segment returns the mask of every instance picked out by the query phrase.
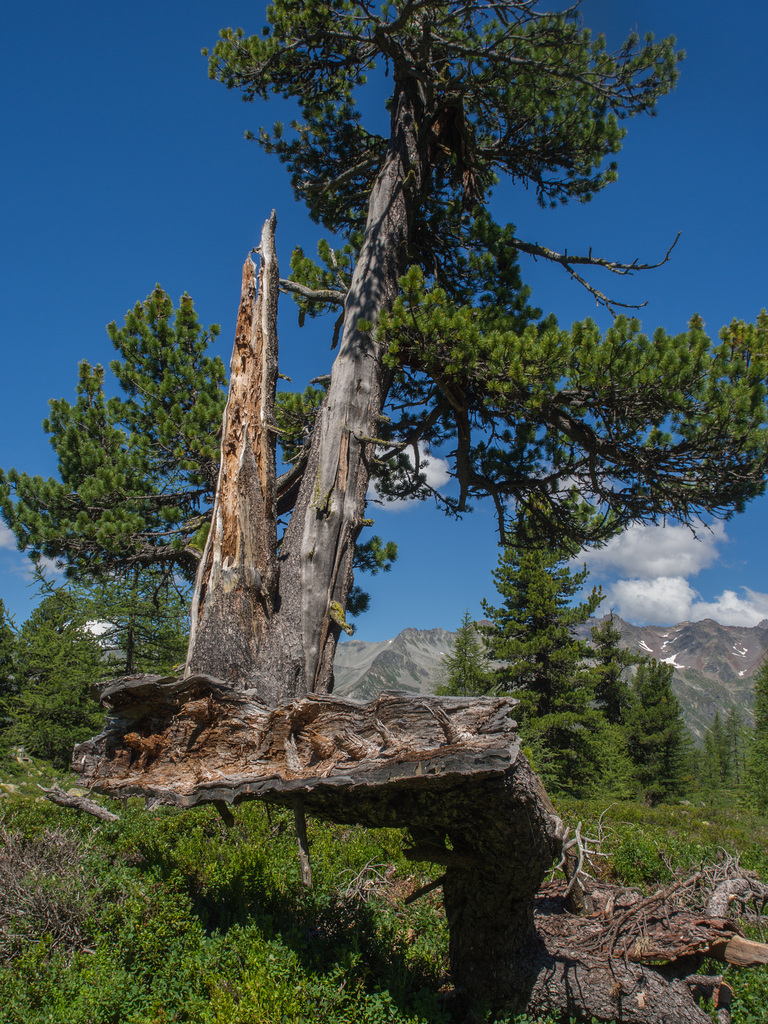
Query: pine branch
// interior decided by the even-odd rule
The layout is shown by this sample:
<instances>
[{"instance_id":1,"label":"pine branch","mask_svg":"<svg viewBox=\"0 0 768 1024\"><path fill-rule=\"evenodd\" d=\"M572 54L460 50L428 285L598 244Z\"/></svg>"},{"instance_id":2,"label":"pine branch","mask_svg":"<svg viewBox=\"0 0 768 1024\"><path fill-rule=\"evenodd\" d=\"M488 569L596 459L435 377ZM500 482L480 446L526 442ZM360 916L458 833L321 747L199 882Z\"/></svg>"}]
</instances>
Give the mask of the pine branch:
<instances>
[{"instance_id":1,"label":"pine branch","mask_svg":"<svg viewBox=\"0 0 768 1024\"><path fill-rule=\"evenodd\" d=\"M587 256L569 255L567 251L560 253L538 244L525 242L515 238L510 243L518 250L536 258L540 257L564 267L572 277L594 296L598 305L603 305L615 316L615 307L630 309L640 309L648 303L630 304L611 299L601 291L587 281L573 269L574 265L600 267L620 276L629 276L638 271L657 269L669 261L672 252L680 238L681 232L679 232L661 260L653 264L641 263L636 259L631 263L625 263L592 256L591 248Z\"/></svg>"},{"instance_id":2,"label":"pine branch","mask_svg":"<svg viewBox=\"0 0 768 1024\"><path fill-rule=\"evenodd\" d=\"M284 293L291 293L296 294L309 301L333 303L343 307L346 297L346 293L340 290L334 289L312 289L297 282L285 279L280 279L280 290Z\"/></svg>"}]
</instances>

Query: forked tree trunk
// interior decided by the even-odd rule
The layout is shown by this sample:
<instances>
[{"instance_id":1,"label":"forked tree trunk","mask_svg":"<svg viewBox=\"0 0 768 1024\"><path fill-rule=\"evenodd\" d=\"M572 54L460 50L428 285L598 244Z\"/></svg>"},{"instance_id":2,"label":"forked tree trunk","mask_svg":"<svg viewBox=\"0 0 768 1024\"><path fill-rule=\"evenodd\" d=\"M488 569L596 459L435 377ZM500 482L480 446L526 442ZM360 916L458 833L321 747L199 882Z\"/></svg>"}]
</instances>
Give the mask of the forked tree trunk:
<instances>
[{"instance_id":1,"label":"forked tree trunk","mask_svg":"<svg viewBox=\"0 0 768 1024\"><path fill-rule=\"evenodd\" d=\"M416 170L414 98L411 85L399 87L392 114L392 138L370 199L365 237L346 299L340 349L333 366L327 397L318 415L299 493L277 557L275 469L274 392L277 374L276 310L279 282L274 240L275 214L263 227L259 278L250 259L246 261L231 371L230 392L223 423L220 476L212 524L196 582L187 673L206 673L256 689L266 701L333 689L333 660L352 582L354 545L364 519L370 460L388 385L380 347L372 329L380 313L394 302L409 238L409 197L418 180Z\"/></svg>"},{"instance_id":2,"label":"forked tree trunk","mask_svg":"<svg viewBox=\"0 0 768 1024\"><path fill-rule=\"evenodd\" d=\"M184 679L138 677L119 680L101 695L112 711L104 734L76 748L72 765L89 785L117 797L136 795L182 806L212 801L227 815L226 805L253 798L287 804L302 822L304 810L337 822L408 828L414 838L411 858L444 864L443 892L450 933L451 967L459 998L472 1007L489 1006L644 1024L707 1024L680 975L690 974L690 961L728 947L735 932L716 920L676 920L672 939L636 943L631 909L614 918L605 899L586 951L583 921L572 929L563 894L535 897L546 872L563 851L565 829L519 748L510 698L431 698L386 694L370 705L332 699L333 659L352 580L353 546L363 522L369 466L389 381L372 327L394 300L410 236L410 195L420 187L417 86L406 81L396 87L389 147L370 199L365 237L345 303L343 335L325 402L320 410L292 516L278 550L274 406L277 359L276 308L279 279L274 244L275 216L263 228L259 274L249 257L244 269L229 393L222 429L221 466L211 526L195 587L189 653ZM675 910L663 907L662 933ZM601 943L605 928L612 939L606 952Z\"/></svg>"}]
</instances>

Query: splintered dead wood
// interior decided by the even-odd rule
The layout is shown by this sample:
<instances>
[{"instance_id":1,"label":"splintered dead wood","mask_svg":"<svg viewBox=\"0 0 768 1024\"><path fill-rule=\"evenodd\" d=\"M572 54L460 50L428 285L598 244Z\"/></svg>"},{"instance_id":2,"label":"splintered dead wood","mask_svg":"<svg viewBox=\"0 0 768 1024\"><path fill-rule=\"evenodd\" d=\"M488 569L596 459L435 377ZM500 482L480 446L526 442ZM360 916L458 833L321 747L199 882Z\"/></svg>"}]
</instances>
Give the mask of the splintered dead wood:
<instances>
[{"instance_id":1,"label":"splintered dead wood","mask_svg":"<svg viewBox=\"0 0 768 1024\"><path fill-rule=\"evenodd\" d=\"M404 694L384 693L371 705L324 695L310 695L269 707L248 690L236 691L228 684L209 676L197 675L181 679L141 676L121 680L103 689L102 701L112 708L107 727L101 735L76 747L73 764L88 785L115 797L139 795L186 807L219 799L231 803L250 797L278 799L280 794L298 796L319 789L382 785L400 779L409 779L415 788L432 788L448 777L500 775L516 760L519 748L514 722L509 717L516 701L509 698L412 698Z\"/></svg>"},{"instance_id":2,"label":"splintered dead wood","mask_svg":"<svg viewBox=\"0 0 768 1024\"><path fill-rule=\"evenodd\" d=\"M247 257L244 266L227 401L222 420L220 464L211 524L197 575L191 610L191 630L186 673L211 672L226 679L235 665L243 673L259 659L259 641L273 610L277 578L275 385L277 378L277 302L279 278L274 241L276 218L274 212L262 230L260 269Z\"/></svg>"}]
</instances>

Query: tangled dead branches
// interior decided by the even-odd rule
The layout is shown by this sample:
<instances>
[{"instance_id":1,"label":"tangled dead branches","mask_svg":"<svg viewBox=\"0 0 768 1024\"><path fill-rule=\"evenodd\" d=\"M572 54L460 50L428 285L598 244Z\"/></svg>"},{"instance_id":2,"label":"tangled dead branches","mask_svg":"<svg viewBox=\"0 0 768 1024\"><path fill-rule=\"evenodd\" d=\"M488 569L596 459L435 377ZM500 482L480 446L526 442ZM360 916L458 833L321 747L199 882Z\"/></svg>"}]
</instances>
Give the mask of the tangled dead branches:
<instances>
[{"instance_id":1,"label":"tangled dead branches","mask_svg":"<svg viewBox=\"0 0 768 1024\"><path fill-rule=\"evenodd\" d=\"M46 941L49 949L64 951L70 955L77 951L88 951L90 938L87 925L91 911L95 882L85 863L84 843L73 833L58 828L46 831L36 838L28 840L0 824L0 964L11 961L33 942Z\"/></svg>"}]
</instances>

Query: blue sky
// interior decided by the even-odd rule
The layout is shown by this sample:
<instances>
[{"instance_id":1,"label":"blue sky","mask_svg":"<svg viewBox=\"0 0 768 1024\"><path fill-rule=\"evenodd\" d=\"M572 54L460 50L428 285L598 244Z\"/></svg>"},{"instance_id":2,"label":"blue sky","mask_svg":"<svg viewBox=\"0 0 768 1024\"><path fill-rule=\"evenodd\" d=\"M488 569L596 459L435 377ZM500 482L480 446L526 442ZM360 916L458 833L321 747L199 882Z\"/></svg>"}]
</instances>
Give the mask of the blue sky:
<instances>
[{"instance_id":1,"label":"blue sky","mask_svg":"<svg viewBox=\"0 0 768 1024\"><path fill-rule=\"evenodd\" d=\"M56 473L55 459L41 428L49 397L73 397L78 361L107 363L113 353L104 328L160 283L175 300L187 290L204 322L222 323L218 352L228 364L243 263L272 207L278 211L278 251L285 272L295 244L313 252L320 233L294 201L284 169L241 136L280 115L273 104L260 109L208 80L201 47L212 45L221 26L238 25L258 33L266 4L241 0L136 0L123 4L41 0L32 7L5 3L0 14L3 160L0 164L2 288L0 407L0 465L46 476ZM683 330L693 312L700 312L713 335L734 317L753 319L768 302L765 253L768 216L765 59L768 5L749 0L731 17L721 3L586 0L583 21L617 45L631 29L675 36L687 53L676 92L661 101L658 117L632 120L619 161L619 181L590 204L543 212L525 189L500 189L494 213L516 224L520 237L562 250L585 251L627 261L656 262L679 232L683 233L669 263L657 270L622 280L596 276L594 282L620 300L648 303L640 314L646 329ZM759 499L745 513L695 540L679 527L632 531L590 559L593 583L602 583L610 605L631 621L667 623L706 616L749 626L768 616L768 499ZM358 638L381 641L407 626L456 628L465 608L480 616L480 598L494 599L491 572L498 558L492 515L482 506L461 522L446 521L432 506L421 504L395 510L373 509L377 532L398 542L401 557L391 573L363 582L372 594L371 610L358 622ZM532 300L565 324L591 315L604 327L611 318L558 268L522 258L523 277L533 288ZM280 315L281 370L299 386L328 368L330 356L322 321L299 331L292 302L286 297ZM0 595L20 623L32 608L26 560L0 524Z\"/></svg>"}]
</instances>

